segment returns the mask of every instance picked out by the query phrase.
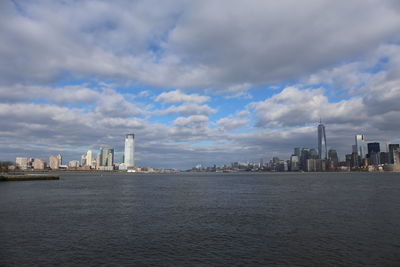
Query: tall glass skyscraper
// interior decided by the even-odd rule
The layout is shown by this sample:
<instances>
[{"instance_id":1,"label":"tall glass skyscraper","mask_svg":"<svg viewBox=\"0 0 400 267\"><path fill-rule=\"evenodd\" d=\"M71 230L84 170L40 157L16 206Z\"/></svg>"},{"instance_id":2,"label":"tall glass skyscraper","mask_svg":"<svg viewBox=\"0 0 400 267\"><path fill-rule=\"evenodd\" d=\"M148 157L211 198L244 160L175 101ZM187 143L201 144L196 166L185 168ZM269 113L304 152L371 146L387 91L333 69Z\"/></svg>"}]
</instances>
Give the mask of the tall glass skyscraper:
<instances>
[{"instance_id":1,"label":"tall glass skyscraper","mask_svg":"<svg viewBox=\"0 0 400 267\"><path fill-rule=\"evenodd\" d=\"M366 156L365 136L360 134L359 134L355 136L355 143L356 151L353 152L357 152L361 159L365 158Z\"/></svg>"},{"instance_id":2,"label":"tall glass skyscraper","mask_svg":"<svg viewBox=\"0 0 400 267\"><path fill-rule=\"evenodd\" d=\"M126 134L125 139L124 161L124 164L126 168L132 168L135 166L134 159L134 134Z\"/></svg>"},{"instance_id":3,"label":"tall glass skyscraper","mask_svg":"<svg viewBox=\"0 0 400 267\"><path fill-rule=\"evenodd\" d=\"M327 159L327 147L326 138L325 127L320 120L320 124L318 126L318 155L319 159Z\"/></svg>"}]
</instances>

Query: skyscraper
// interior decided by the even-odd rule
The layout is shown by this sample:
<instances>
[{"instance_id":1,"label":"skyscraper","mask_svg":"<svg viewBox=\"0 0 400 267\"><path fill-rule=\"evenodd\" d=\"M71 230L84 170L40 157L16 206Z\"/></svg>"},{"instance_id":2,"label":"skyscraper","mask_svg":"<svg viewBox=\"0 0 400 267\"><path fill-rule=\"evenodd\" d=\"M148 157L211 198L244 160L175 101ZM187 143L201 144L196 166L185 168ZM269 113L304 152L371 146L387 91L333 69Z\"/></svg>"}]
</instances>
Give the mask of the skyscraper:
<instances>
[{"instance_id":1,"label":"skyscraper","mask_svg":"<svg viewBox=\"0 0 400 267\"><path fill-rule=\"evenodd\" d=\"M366 156L365 140L365 136L360 134L357 134L355 137L355 146L356 150L352 152L357 152L361 159L365 158Z\"/></svg>"},{"instance_id":2,"label":"skyscraper","mask_svg":"<svg viewBox=\"0 0 400 267\"><path fill-rule=\"evenodd\" d=\"M135 166L134 157L134 134L126 134L125 139L124 161L124 164L126 168L131 168Z\"/></svg>"},{"instance_id":3,"label":"skyscraper","mask_svg":"<svg viewBox=\"0 0 400 267\"><path fill-rule=\"evenodd\" d=\"M88 166L92 166L93 162L93 154L91 150L88 150L86 154L86 165Z\"/></svg>"},{"instance_id":4,"label":"skyscraper","mask_svg":"<svg viewBox=\"0 0 400 267\"><path fill-rule=\"evenodd\" d=\"M327 159L327 149L326 138L325 127L320 120L320 124L318 126L318 155L319 159Z\"/></svg>"},{"instance_id":5,"label":"skyscraper","mask_svg":"<svg viewBox=\"0 0 400 267\"><path fill-rule=\"evenodd\" d=\"M376 142L372 142L374 143L368 143L368 154L371 155L372 153L376 153L380 152L380 143Z\"/></svg>"},{"instance_id":6,"label":"skyscraper","mask_svg":"<svg viewBox=\"0 0 400 267\"><path fill-rule=\"evenodd\" d=\"M389 151L389 162L390 164L394 164L395 162L395 154L399 148L400 146L399 144L390 144L388 145Z\"/></svg>"},{"instance_id":7,"label":"skyscraper","mask_svg":"<svg viewBox=\"0 0 400 267\"><path fill-rule=\"evenodd\" d=\"M376 165L380 164L380 155L379 157L380 151L380 144L377 142L373 142L375 143L369 143L367 144L368 148L368 152L369 164L372 165Z\"/></svg>"},{"instance_id":8,"label":"skyscraper","mask_svg":"<svg viewBox=\"0 0 400 267\"><path fill-rule=\"evenodd\" d=\"M110 167L113 166L114 162L114 150L113 148L103 147L105 148L100 148L100 152L99 155L100 155L99 159L98 166L102 166L102 167L106 166Z\"/></svg>"}]
</instances>

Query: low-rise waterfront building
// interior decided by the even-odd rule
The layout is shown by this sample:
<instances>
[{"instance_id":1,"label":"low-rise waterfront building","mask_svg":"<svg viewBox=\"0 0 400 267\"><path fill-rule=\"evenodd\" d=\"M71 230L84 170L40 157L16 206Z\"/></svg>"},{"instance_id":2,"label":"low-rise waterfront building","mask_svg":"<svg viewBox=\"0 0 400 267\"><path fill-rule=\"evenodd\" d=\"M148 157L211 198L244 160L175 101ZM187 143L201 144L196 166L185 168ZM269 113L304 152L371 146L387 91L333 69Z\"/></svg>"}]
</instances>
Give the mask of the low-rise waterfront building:
<instances>
[{"instance_id":1,"label":"low-rise waterfront building","mask_svg":"<svg viewBox=\"0 0 400 267\"><path fill-rule=\"evenodd\" d=\"M16 167L17 167L22 170L26 170L31 168L32 166L32 159L30 158L21 157L17 157L16 160Z\"/></svg>"},{"instance_id":2,"label":"low-rise waterfront building","mask_svg":"<svg viewBox=\"0 0 400 267\"><path fill-rule=\"evenodd\" d=\"M44 170L46 166L46 163L44 159L40 158L34 158L33 163L33 169L38 170Z\"/></svg>"},{"instance_id":3,"label":"low-rise waterfront building","mask_svg":"<svg viewBox=\"0 0 400 267\"><path fill-rule=\"evenodd\" d=\"M60 168L60 164L59 157L54 155L51 155L49 158L49 166L52 170L56 170Z\"/></svg>"}]
</instances>

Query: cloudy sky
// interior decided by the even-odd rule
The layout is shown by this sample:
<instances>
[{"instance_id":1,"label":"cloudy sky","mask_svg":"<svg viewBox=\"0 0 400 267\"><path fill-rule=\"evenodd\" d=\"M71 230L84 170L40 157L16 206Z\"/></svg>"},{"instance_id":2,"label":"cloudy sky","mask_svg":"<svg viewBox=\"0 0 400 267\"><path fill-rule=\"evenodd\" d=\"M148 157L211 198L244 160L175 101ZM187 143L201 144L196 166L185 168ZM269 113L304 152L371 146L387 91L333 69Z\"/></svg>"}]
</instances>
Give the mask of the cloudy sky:
<instances>
[{"instance_id":1,"label":"cloudy sky","mask_svg":"<svg viewBox=\"0 0 400 267\"><path fill-rule=\"evenodd\" d=\"M236 161L266 161L275 155L287 160L296 146L313 148L317 146L316 127L321 116L326 126L328 147L337 149L341 157L350 152L355 133L365 134L368 141L379 141L383 144L400 141L400 2L396 0L354 0L348 1L298 0L264 1L209 0L81 1L4 1L0 5L0 160L14 160L16 156L42 157L48 159L48 155L61 153L65 160L77 159L88 149L97 151L100 146L115 147L117 162L122 159L124 133L136 133L136 159L139 166L188 168L197 164L221 164Z\"/></svg>"}]
</instances>

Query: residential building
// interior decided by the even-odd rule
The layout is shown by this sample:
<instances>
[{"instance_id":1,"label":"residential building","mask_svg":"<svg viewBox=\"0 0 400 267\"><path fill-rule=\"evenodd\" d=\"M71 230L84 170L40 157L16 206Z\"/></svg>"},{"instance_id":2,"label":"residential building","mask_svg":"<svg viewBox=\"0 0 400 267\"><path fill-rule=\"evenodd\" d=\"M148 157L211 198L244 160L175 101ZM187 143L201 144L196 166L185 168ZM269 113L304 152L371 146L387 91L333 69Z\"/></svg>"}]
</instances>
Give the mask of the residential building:
<instances>
[{"instance_id":1,"label":"residential building","mask_svg":"<svg viewBox=\"0 0 400 267\"><path fill-rule=\"evenodd\" d=\"M38 170L44 170L46 166L46 161L45 163L44 159L40 158L35 158L33 161L33 165L32 163L33 169Z\"/></svg>"},{"instance_id":2,"label":"residential building","mask_svg":"<svg viewBox=\"0 0 400 267\"><path fill-rule=\"evenodd\" d=\"M51 155L49 158L49 166L52 170L56 170L60 168L60 166L59 157L54 155Z\"/></svg>"}]
</instances>

